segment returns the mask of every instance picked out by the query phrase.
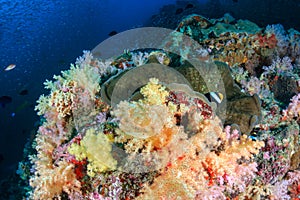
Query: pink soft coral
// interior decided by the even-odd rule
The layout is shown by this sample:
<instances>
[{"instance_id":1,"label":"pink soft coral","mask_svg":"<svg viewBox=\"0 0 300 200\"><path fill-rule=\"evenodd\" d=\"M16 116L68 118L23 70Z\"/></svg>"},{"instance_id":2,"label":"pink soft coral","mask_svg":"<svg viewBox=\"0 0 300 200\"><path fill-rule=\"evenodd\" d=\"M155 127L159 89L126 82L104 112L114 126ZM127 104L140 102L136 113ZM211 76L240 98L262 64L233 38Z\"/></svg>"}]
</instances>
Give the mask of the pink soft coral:
<instances>
[{"instance_id":1,"label":"pink soft coral","mask_svg":"<svg viewBox=\"0 0 300 200\"><path fill-rule=\"evenodd\" d=\"M283 110L283 115L282 120L290 120L294 118L298 121L300 120L300 93L298 93L298 94L292 97L291 100L290 104L288 105L287 109Z\"/></svg>"}]
</instances>

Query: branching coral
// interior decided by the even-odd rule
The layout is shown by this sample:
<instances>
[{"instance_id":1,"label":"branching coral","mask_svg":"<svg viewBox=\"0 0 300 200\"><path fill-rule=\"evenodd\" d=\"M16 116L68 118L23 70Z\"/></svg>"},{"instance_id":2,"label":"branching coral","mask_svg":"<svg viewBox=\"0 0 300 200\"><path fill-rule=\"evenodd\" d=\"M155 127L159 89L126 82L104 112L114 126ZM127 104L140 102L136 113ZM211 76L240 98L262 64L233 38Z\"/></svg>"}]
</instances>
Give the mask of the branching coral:
<instances>
[{"instance_id":1,"label":"branching coral","mask_svg":"<svg viewBox=\"0 0 300 200\"><path fill-rule=\"evenodd\" d=\"M85 52L84 56L77 60L76 65L71 64L70 70L63 71L61 76L55 76L53 77L55 81L49 81L47 80L44 84L46 89L50 89L50 94L46 97L42 95L38 101L38 105L36 106L35 110L37 110L39 115L45 114L48 109L55 107L59 117L61 118L72 115L72 110L76 105L77 101L83 102L87 102L95 99L95 95L100 89L100 76L98 68L93 66L91 62L93 58L91 54L87 52Z\"/></svg>"},{"instance_id":2,"label":"branching coral","mask_svg":"<svg viewBox=\"0 0 300 200\"><path fill-rule=\"evenodd\" d=\"M67 71L62 73L63 77L68 80L72 80L76 83L76 87L78 87L84 90L85 91L87 91L90 98L93 99L95 98L95 94L100 90L100 84L99 86L100 80L100 76L99 76L97 68L93 67L89 65L79 65L81 66L75 65L71 65L70 70Z\"/></svg>"}]
</instances>

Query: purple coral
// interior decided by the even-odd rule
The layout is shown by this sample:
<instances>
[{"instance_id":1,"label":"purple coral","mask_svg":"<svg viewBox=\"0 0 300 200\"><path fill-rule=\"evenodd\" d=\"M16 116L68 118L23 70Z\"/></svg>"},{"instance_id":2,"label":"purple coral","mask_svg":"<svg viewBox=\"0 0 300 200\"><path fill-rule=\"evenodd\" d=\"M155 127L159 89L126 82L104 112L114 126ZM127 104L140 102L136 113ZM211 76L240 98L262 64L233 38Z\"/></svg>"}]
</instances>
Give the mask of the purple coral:
<instances>
[{"instance_id":1,"label":"purple coral","mask_svg":"<svg viewBox=\"0 0 300 200\"><path fill-rule=\"evenodd\" d=\"M292 60L287 56L286 56L281 59L282 58L278 57L277 58L273 60L272 64L269 66L263 66L263 69L266 71L262 74L268 75L266 74L278 75L282 75L292 73L293 68L294 68L292 64Z\"/></svg>"},{"instance_id":2,"label":"purple coral","mask_svg":"<svg viewBox=\"0 0 300 200\"><path fill-rule=\"evenodd\" d=\"M101 112L97 115L96 116L96 122L99 123L104 123L106 121L107 113L103 112Z\"/></svg>"},{"instance_id":3,"label":"purple coral","mask_svg":"<svg viewBox=\"0 0 300 200\"><path fill-rule=\"evenodd\" d=\"M282 178L288 171L290 164L287 151L288 151L286 145L285 145L278 141L276 141L274 137L268 137L265 142L265 146L260 150L262 151L260 155L256 158L257 160L258 166L258 170L257 174L263 183L263 184L267 184L269 183L273 184Z\"/></svg>"}]
</instances>

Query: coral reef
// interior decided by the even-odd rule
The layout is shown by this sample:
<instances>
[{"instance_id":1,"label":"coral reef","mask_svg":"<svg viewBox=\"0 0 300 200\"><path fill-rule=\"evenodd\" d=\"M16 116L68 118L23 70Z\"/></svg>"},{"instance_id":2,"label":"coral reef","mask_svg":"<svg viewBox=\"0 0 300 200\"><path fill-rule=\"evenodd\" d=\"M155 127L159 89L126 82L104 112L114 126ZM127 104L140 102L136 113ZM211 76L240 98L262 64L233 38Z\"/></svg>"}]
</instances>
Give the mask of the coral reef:
<instances>
[{"instance_id":1,"label":"coral reef","mask_svg":"<svg viewBox=\"0 0 300 200\"><path fill-rule=\"evenodd\" d=\"M182 20L175 31L170 34L160 49L150 49L128 50L114 59L102 60L87 51L66 71L45 83L45 88L50 90L49 94L40 96L35 109L41 117L41 123L31 147L23 161L19 165L18 173L23 181L29 181L23 198L36 199L231 199L299 199L300 171L300 141L299 137L300 117L300 68L299 33L291 30L286 32L279 24L261 28L248 20L236 20L227 13L222 19L208 19L199 15L191 15ZM160 76L154 76L158 71ZM137 81L143 78L143 82Z\"/></svg>"}]
</instances>

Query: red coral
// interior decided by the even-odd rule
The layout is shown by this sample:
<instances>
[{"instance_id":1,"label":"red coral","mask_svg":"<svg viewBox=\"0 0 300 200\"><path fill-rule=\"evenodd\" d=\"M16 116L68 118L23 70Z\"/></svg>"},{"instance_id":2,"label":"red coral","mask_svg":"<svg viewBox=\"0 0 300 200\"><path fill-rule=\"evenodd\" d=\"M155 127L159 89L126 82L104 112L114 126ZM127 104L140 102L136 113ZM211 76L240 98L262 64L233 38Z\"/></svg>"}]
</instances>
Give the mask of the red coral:
<instances>
[{"instance_id":1,"label":"red coral","mask_svg":"<svg viewBox=\"0 0 300 200\"><path fill-rule=\"evenodd\" d=\"M260 47L264 48L268 48L272 49L276 47L277 43L277 40L275 34L270 35L266 35L258 34L256 39L258 40Z\"/></svg>"},{"instance_id":2,"label":"red coral","mask_svg":"<svg viewBox=\"0 0 300 200\"><path fill-rule=\"evenodd\" d=\"M181 104L189 105L189 101L188 100L187 95L182 92L180 92L170 91L169 94L166 99L166 103L168 106L168 102L171 102L178 106Z\"/></svg>"},{"instance_id":3,"label":"red coral","mask_svg":"<svg viewBox=\"0 0 300 200\"><path fill-rule=\"evenodd\" d=\"M300 194L300 183L296 185L293 185L291 189L290 190L291 196L293 197L292 200L300 200L300 198L298 198Z\"/></svg>"},{"instance_id":4,"label":"red coral","mask_svg":"<svg viewBox=\"0 0 300 200\"><path fill-rule=\"evenodd\" d=\"M81 180L85 175L86 177L86 169L87 161L85 160L79 161L73 158L74 159L72 159L69 161L75 165L74 172L76 174L76 178L79 180Z\"/></svg>"},{"instance_id":5,"label":"red coral","mask_svg":"<svg viewBox=\"0 0 300 200\"><path fill-rule=\"evenodd\" d=\"M174 91L170 91L170 92L167 98L166 99L166 103L168 106L168 102L172 102L173 103L179 107L181 103L182 104L183 104L190 107L190 112L200 111L204 119L208 119L212 117L213 113L212 107L207 103L201 99L199 98L191 98L186 94L183 92ZM195 106L190 106L193 105Z\"/></svg>"},{"instance_id":6,"label":"red coral","mask_svg":"<svg viewBox=\"0 0 300 200\"><path fill-rule=\"evenodd\" d=\"M201 115L205 118L203 119L208 119L212 117L213 113L213 111L210 105L209 105L202 100L198 98L195 98L194 101L197 106L198 109L201 110Z\"/></svg>"},{"instance_id":7,"label":"red coral","mask_svg":"<svg viewBox=\"0 0 300 200\"><path fill-rule=\"evenodd\" d=\"M214 170L212 166L212 161L210 159L206 159L205 162L202 162L202 165L206 172L207 172L208 176L205 177L205 179L209 181L208 184L208 186L212 186L214 182L214 180L216 177L215 171Z\"/></svg>"}]
</instances>

